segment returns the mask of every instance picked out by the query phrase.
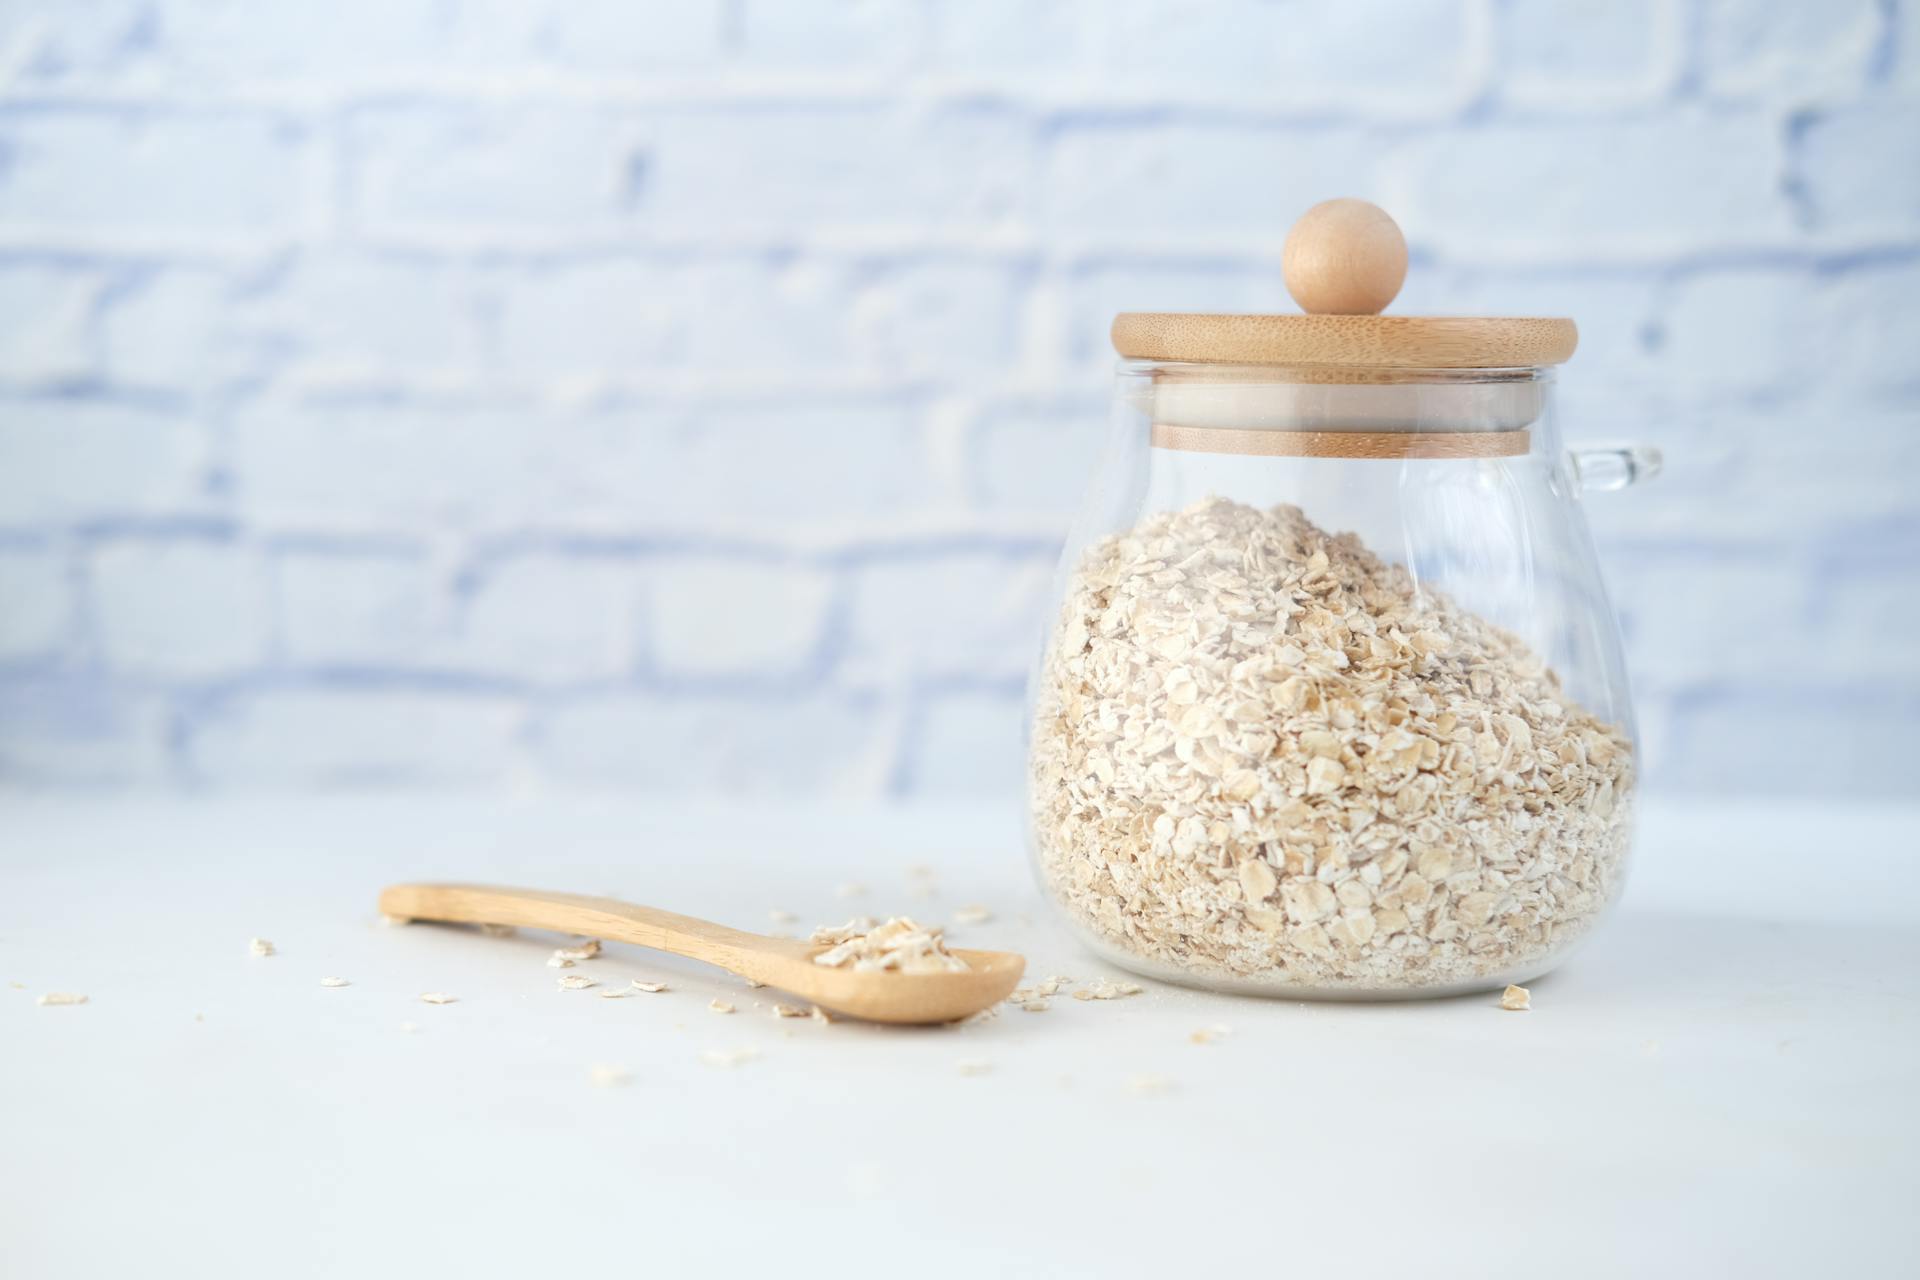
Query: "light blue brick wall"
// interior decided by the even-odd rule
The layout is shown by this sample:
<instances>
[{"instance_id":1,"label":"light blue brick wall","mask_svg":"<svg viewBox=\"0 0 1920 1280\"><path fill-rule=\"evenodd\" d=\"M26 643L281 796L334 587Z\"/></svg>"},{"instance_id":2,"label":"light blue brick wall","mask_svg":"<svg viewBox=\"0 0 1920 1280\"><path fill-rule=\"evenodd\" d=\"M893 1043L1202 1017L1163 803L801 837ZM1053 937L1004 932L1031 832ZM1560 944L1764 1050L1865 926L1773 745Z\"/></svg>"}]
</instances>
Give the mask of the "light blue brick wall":
<instances>
[{"instance_id":1,"label":"light blue brick wall","mask_svg":"<svg viewBox=\"0 0 1920 1280\"><path fill-rule=\"evenodd\" d=\"M1590 504L1631 645L1653 778L1664 790L1914 796L1920 691L1920 6L1908 0L951 0L284 0L0 0L0 776L16 785L608 784L666 790L1005 793L1018 783L1019 698L1053 557L1106 418L1109 316L1119 308L1285 309L1277 249L1293 215L1334 193L1374 197L1402 218L1415 260L1403 309L1574 313L1584 332L1561 402L1571 435L1662 444L1671 470L1657 485Z\"/></svg>"}]
</instances>

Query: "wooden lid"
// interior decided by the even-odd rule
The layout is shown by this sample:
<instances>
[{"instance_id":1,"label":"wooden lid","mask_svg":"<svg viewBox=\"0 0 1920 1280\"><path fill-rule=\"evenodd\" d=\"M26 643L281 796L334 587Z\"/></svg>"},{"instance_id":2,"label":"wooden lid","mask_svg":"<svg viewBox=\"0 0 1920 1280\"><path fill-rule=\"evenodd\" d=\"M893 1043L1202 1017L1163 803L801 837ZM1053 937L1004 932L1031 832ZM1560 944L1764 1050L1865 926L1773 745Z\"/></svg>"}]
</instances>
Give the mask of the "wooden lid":
<instances>
[{"instance_id":1,"label":"wooden lid","mask_svg":"<svg viewBox=\"0 0 1920 1280\"><path fill-rule=\"evenodd\" d=\"M1168 313L1120 313L1112 325L1112 343L1122 357L1165 361L1357 368L1495 369L1557 365L1571 357L1578 339L1574 321L1565 318L1384 316L1377 314L1397 295L1406 271L1406 245L1396 224L1384 211L1364 201L1346 199L1323 202L1307 212L1290 231L1283 255L1287 287L1308 315L1251 315Z\"/></svg>"}]
</instances>

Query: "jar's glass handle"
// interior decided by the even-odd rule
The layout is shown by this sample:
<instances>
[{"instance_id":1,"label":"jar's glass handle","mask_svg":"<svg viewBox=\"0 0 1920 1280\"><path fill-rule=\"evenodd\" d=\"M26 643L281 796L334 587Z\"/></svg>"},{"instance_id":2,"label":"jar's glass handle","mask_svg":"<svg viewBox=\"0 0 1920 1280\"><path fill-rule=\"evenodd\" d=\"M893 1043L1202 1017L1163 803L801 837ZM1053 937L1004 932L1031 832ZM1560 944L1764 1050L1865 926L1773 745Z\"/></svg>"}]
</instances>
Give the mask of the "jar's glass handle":
<instances>
[{"instance_id":1,"label":"jar's glass handle","mask_svg":"<svg viewBox=\"0 0 1920 1280\"><path fill-rule=\"evenodd\" d=\"M1581 489L1596 492L1612 492L1652 479L1660 473L1663 465L1663 454L1657 447L1614 447L1569 450L1569 460L1575 477Z\"/></svg>"}]
</instances>

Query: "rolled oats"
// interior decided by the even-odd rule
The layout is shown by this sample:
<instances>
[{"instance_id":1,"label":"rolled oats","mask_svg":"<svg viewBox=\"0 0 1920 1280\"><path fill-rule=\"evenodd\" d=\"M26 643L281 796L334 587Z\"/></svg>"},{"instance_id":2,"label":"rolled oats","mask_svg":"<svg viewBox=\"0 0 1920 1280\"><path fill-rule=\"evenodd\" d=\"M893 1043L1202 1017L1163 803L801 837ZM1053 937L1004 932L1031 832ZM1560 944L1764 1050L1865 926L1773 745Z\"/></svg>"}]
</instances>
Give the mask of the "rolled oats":
<instances>
[{"instance_id":1,"label":"rolled oats","mask_svg":"<svg viewBox=\"0 0 1920 1280\"><path fill-rule=\"evenodd\" d=\"M37 997L36 1004L40 1006L73 1006L87 1004L89 997L84 994L68 992L48 992Z\"/></svg>"},{"instance_id":2,"label":"rolled oats","mask_svg":"<svg viewBox=\"0 0 1920 1280\"><path fill-rule=\"evenodd\" d=\"M277 954L275 946L270 940L256 937L251 939L249 943L249 950L252 955L258 957L271 957Z\"/></svg>"},{"instance_id":3,"label":"rolled oats","mask_svg":"<svg viewBox=\"0 0 1920 1280\"><path fill-rule=\"evenodd\" d=\"M723 1068L732 1068L752 1060L758 1056L757 1050L749 1047L743 1047L730 1050L709 1049L702 1052L701 1059L705 1065Z\"/></svg>"},{"instance_id":4,"label":"rolled oats","mask_svg":"<svg viewBox=\"0 0 1920 1280\"><path fill-rule=\"evenodd\" d=\"M647 993L663 993L669 989L665 983L657 982L645 982L634 978L631 985L639 991Z\"/></svg>"},{"instance_id":5,"label":"rolled oats","mask_svg":"<svg viewBox=\"0 0 1920 1280\"><path fill-rule=\"evenodd\" d=\"M1500 1007L1507 1011L1526 1011L1530 1009L1530 991L1526 988L1515 985L1508 985L1502 995L1500 1001Z\"/></svg>"},{"instance_id":6,"label":"rolled oats","mask_svg":"<svg viewBox=\"0 0 1920 1280\"><path fill-rule=\"evenodd\" d=\"M422 993L419 998L422 1002L438 1005L443 1005L457 1002L457 997L446 993L438 992Z\"/></svg>"},{"instance_id":7,"label":"rolled oats","mask_svg":"<svg viewBox=\"0 0 1920 1280\"><path fill-rule=\"evenodd\" d=\"M324 977L319 980L319 985L326 988L340 988L349 986L350 982L344 978L336 977Z\"/></svg>"},{"instance_id":8,"label":"rolled oats","mask_svg":"<svg viewBox=\"0 0 1920 1280\"><path fill-rule=\"evenodd\" d=\"M1072 579L1040 677L1030 770L1033 833L1043 877L1055 899L1101 945L1154 971L1232 979L1261 987L1391 990L1469 984L1540 962L1581 938L1620 886L1634 784L1632 747L1623 730L1577 705L1524 642L1377 558L1352 535L1330 536L1289 505L1268 510L1214 498L1157 516L1089 548Z\"/></svg>"},{"instance_id":9,"label":"rolled oats","mask_svg":"<svg viewBox=\"0 0 1920 1280\"><path fill-rule=\"evenodd\" d=\"M857 971L895 971L905 973L965 972L968 967L964 960L947 949L942 930L937 926L923 926L909 918L897 917L877 926L869 918L857 918L842 926L816 929L809 941L829 948L814 957L814 963L828 967L850 966Z\"/></svg>"}]
</instances>

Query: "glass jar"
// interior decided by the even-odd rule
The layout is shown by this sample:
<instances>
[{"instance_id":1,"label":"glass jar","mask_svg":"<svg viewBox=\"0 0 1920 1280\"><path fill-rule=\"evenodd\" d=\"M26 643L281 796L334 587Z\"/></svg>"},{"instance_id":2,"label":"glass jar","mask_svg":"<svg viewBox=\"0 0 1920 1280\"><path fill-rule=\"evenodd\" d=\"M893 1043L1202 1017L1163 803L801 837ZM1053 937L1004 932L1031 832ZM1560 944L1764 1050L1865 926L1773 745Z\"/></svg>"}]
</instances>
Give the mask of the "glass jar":
<instances>
[{"instance_id":1,"label":"glass jar","mask_svg":"<svg viewBox=\"0 0 1920 1280\"><path fill-rule=\"evenodd\" d=\"M1572 322L1355 317L1121 316L1114 329L1121 362L1111 439L1063 555L1054 624L1030 687L1029 833L1041 886L1094 951L1133 972L1187 984L1305 998L1399 998L1455 994L1528 981L1559 964L1621 893L1637 784L1634 728L1622 651L1579 499L1584 487L1621 487L1658 465L1650 450L1566 451L1551 413L1552 365L1572 352ZM1324 343L1357 320L1372 322L1363 343ZM1441 346L1447 367L1432 365L1434 332L1472 335ZM1487 353L1530 355L1528 364L1476 365Z\"/></svg>"}]
</instances>

